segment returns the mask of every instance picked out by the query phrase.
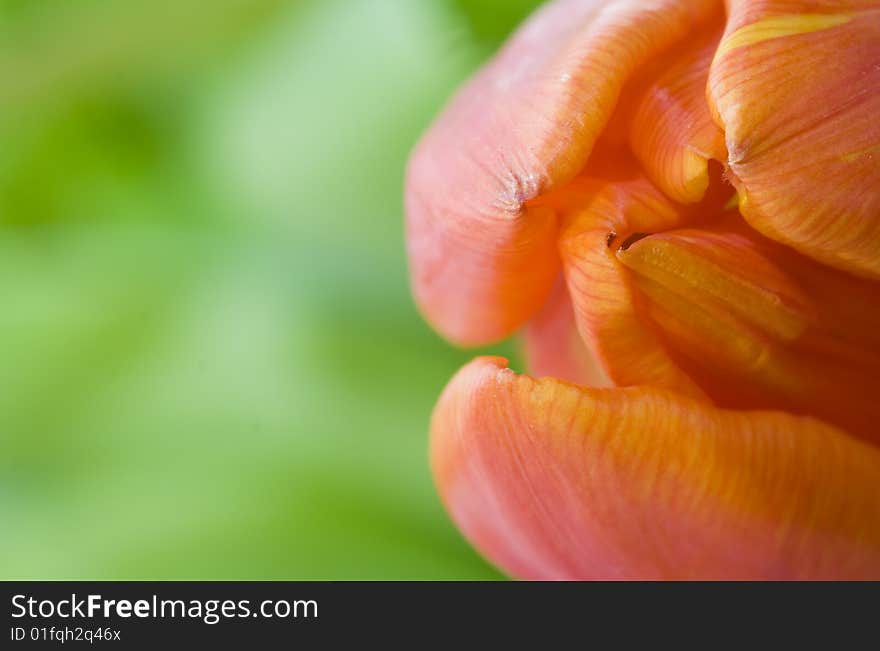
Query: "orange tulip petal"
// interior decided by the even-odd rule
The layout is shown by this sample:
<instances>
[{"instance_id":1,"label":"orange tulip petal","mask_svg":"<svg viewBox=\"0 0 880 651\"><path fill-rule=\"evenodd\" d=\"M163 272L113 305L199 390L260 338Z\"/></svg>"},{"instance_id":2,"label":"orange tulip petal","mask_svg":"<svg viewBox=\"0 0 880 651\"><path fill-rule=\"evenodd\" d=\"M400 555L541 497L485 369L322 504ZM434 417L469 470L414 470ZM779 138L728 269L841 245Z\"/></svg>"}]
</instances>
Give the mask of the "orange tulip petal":
<instances>
[{"instance_id":1,"label":"orange tulip petal","mask_svg":"<svg viewBox=\"0 0 880 651\"><path fill-rule=\"evenodd\" d=\"M638 294L632 284L629 272L615 257L615 251L646 232L662 231L685 224L683 213L645 179L636 177L630 180L610 182L588 179L580 181L576 193L573 188L568 195L573 203L581 206L570 219L562 234L560 245L566 278L581 335L610 378L619 386L648 384L677 391L701 398L704 393L679 367L667 352L663 344L646 325L646 320L640 309Z\"/></svg>"},{"instance_id":2,"label":"orange tulip petal","mask_svg":"<svg viewBox=\"0 0 880 651\"><path fill-rule=\"evenodd\" d=\"M573 308L563 279L559 278L546 305L527 325L524 332L524 350L528 372L537 377L548 376L575 383L590 386L613 386L598 363L584 344L576 326Z\"/></svg>"},{"instance_id":3,"label":"orange tulip petal","mask_svg":"<svg viewBox=\"0 0 880 651\"><path fill-rule=\"evenodd\" d=\"M611 116L623 85L642 65L689 32L719 4L714 0L613 0L559 0L536 12L493 62L476 75L453 100L415 150L408 169L406 194L407 236L414 295L426 318L445 336L460 344L483 344L509 335L543 305L559 269L555 253L556 215L546 207L526 207L526 203L567 183L584 167L598 137Z\"/></svg>"},{"instance_id":4,"label":"orange tulip petal","mask_svg":"<svg viewBox=\"0 0 880 651\"><path fill-rule=\"evenodd\" d=\"M443 393L432 420L432 466L443 500L460 529L487 557L515 576L540 579L880 579L880 452L819 421L773 412L730 412L654 388L586 389L551 379L536 380L512 373L501 358L479 358L460 371Z\"/></svg>"},{"instance_id":5,"label":"orange tulip petal","mask_svg":"<svg viewBox=\"0 0 880 651\"><path fill-rule=\"evenodd\" d=\"M683 203L698 202L704 195L710 183L708 164L711 158L723 162L727 159L723 133L714 122L706 101L706 86L709 70L722 30L720 24L717 29L711 29L680 47L663 61L664 71L642 91L630 124L629 144L648 176L668 197Z\"/></svg>"},{"instance_id":6,"label":"orange tulip petal","mask_svg":"<svg viewBox=\"0 0 880 651\"><path fill-rule=\"evenodd\" d=\"M720 406L774 408L818 417L866 438L880 443L880 401L874 384L880 369L880 283L861 280L818 264L756 234L737 219L722 220L709 229L680 229L647 236L616 255L633 274L633 278L648 306L646 310L666 342L680 354L679 363Z\"/></svg>"},{"instance_id":7,"label":"orange tulip petal","mask_svg":"<svg viewBox=\"0 0 880 651\"><path fill-rule=\"evenodd\" d=\"M739 190L741 214L759 231L829 265L865 276L880 278L880 135L880 8L875 0L829 2L825 1L731 0L728 27L710 71L709 96L717 121L725 129L730 177Z\"/></svg>"}]
</instances>

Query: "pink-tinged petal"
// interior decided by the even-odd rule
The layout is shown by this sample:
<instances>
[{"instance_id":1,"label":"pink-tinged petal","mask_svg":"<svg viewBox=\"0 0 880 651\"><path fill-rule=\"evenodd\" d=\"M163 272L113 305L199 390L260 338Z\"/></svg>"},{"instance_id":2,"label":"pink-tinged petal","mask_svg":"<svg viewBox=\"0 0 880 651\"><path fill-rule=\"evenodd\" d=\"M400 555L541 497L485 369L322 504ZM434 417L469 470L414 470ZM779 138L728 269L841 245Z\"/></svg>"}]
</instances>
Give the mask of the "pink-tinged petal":
<instances>
[{"instance_id":1,"label":"pink-tinged petal","mask_svg":"<svg viewBox=\"0 0 880 651\"><path fill-rule=\"evenodd\" d=\"M566 280L574 308L578 327L585 342L615 384L621 386L648 384L677 391L699 398L705 394L669 354L644 314L637 288L633 284L628 271L616 258L615 252L646 233L665 230L686 224L686 215L645 179L637 175L631 179L610 182L584 178L567 196L573 207L568 222L561 235L560 247Z\"/></svg>"},{"instance_id":2,"label":"pink-tinged petal","mask_svg":"<svg viewBox=\"0 0 880 651\"><path fill-rule=\"evenodd\" d=\"M719 406L746 408L772 408L817 417L864 438L880 444L880 403L874 380L880 372L880 283L859 279L817 263L755 233L734 214L698 229L677 229L646 236L616 255L632 274L654 328L660 331L669 348L677 353L679 364Z\"/></svg>"},{"instance_id":3,"label":"pink-tinged petal","mask_svg":"<svg viewBox=\"0 0 880 651\"><path fill-rule=\"evenodd\" d=\"M584 344L576 325L573 308L564 282L561 277L555 285L547 302L540 312L528 322L524 332L524 351L529 374L539 377L548 376L571 382L588 386L613 386L600 365Z\"/></svg>"},{"instance_id":4,"label":"pink-tinged petal","mask_svg":"<svg viewBox=\"0 0 880 651\"><path fill-rule=\"evenodd\" d=\"M540 579L880 579L880 452L819 421L776 412L731 412L655 388L589 389L550 379L537 380L512 373L501 358L479 358L460 371L443 393L432 420L432 466L444 503L466 537L488 558L516 577Z\"/></svg>"},{"instance_id":5,"label":"pink-tinged petal","mask_svg":"<svg viewBox=\"0 0 880 651\"><path fill-rule=\"evenodd\" d=\"M483 344L509 335L544 304L559 270L555 252L556 214L546 206L531 206L529 202L570 182L586 164L595 143L610 118L624 84L643 65L695 29L720 5L716 0L556 0L537 12L493 61L477 74L456 96L418 146L408 166L406 189L407 239L414 295L427 320L449 339L460 344Z\"/></svg>"},{"instance_id":6,"label":"pink-tinged petal","mask_svg":"<svg viewBox=\"0 0 880 651\"><path fill-rule=\"evenodd\" d=\"M717 120L725 131L730 177L740 193L740 210L752 226L764 234L826 264L864 276L880 278L880 88L880 3L873 1L770 0L731 0L729 22L710 71L709 98Z\"/></svg>"},{"instance_id":7,"label":"pink-tinged petal","mask_svg":"<svg viewBox=\"0 0 880 651\"><path fill-rule=\"evenodd\" d=\"M655 67L663 69L658 73L649 69L647 76L654 77L641 92L631 119L629 134L629 144L648 177L670 198L683 203L694 203L702 199L710 184L709 161L713 159L723 163L727 158L723 133L715 123L706 100L706 86L710 66L724 27L719 18L717 26L697 35L660 60Z\"/></svg>"}]
</instances>

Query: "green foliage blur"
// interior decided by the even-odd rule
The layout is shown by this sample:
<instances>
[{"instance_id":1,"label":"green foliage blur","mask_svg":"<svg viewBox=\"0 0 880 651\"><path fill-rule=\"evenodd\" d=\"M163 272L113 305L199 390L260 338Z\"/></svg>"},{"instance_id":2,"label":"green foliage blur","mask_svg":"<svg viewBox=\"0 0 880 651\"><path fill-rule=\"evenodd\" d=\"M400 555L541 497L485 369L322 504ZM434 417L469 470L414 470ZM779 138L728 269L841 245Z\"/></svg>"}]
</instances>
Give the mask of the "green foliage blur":
<instances>
[{"instance_id":1,"label":"green foliage blur","mask_svg":"<svg viewBox=\"0 0 880 651\"><path fill-rule=\"evenodd\" d=\"M427 463L427 425L434 401L453 372L475 353L451 349L424 325L410 299L402 237L402 173L410 148L450 93L536 4L535 0L0 0L0 560L0 579L478 579L499 577L458 535L436 498ZM509 344L493 350L514 354Z\"/></svg>"}]
</instances>

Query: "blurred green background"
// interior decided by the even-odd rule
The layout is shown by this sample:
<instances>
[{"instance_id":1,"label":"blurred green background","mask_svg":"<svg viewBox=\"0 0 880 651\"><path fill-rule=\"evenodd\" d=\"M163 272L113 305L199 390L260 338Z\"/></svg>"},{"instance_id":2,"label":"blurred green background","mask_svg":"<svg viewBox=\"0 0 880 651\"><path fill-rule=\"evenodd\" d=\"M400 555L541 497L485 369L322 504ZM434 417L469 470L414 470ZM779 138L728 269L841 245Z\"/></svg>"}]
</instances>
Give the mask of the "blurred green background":
<instances>
[{"instance_id":1,"label":"blurred green background","mask_svg":"<svg viewBox=\"0 0 880 651\"><path fill-rule=\"evenodd\" d=\"M452 350L423 324L410 301L402 237L402 175L408 152L447 96L537 3L531 0L0 0L0 539L0 577L26 579L411 579L499 577L462 541L435 496L427 464L426 437L430 410L446 380L474 353Z\"/></svg>"}]
</instances>

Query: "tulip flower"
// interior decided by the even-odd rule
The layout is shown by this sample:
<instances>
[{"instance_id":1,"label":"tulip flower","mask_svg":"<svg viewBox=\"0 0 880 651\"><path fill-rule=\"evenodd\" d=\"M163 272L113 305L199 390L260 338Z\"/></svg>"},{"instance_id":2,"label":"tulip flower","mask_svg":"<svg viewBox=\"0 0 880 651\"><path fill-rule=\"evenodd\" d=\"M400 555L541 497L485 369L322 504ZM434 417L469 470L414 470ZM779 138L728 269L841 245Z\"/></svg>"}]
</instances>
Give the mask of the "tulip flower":
<instances>
[{"instance_id":1,"label":"tulip flower","mask_svg":"<svg viewBox=\"0 0 880 651\"><path fill-rule=\"evenodd\" d=\"M457 346L486 345L521 331L529 374L516 374L498 357L479 357L460 370L441 395L431 421L431 463L439 493L455 524L481 553L512 576L531 579L880 579L880 1L866 0L556 0L539 9L492 60L459 91L418 145L408 166L405 195L407 242L415 301L432 326Z\"/></svg>"}]
</instances>

